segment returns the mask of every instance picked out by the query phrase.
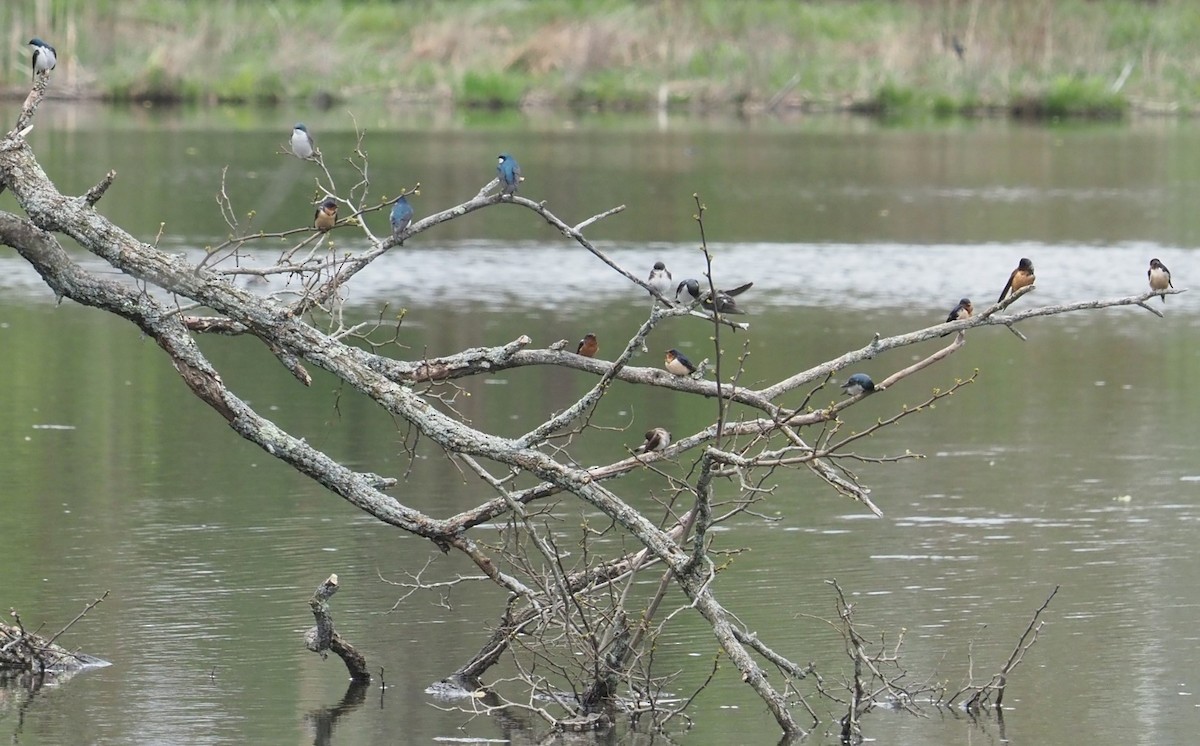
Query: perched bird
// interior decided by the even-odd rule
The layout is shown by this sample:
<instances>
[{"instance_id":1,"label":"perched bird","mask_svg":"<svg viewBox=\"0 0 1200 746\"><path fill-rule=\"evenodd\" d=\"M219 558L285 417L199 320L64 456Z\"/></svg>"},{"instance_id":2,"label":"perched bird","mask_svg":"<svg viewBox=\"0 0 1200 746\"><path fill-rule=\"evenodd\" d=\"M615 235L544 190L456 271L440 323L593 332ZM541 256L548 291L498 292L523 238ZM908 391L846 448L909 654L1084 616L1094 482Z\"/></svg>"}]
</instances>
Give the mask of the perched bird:
<instances>
[{"instance_id":1,"label":"perched bird","mask_svg":"<svg viewBox=\"0 0 1200 746\"><path fill-rule=\"evenodd\" d=\"M851 396L856 396L865 392L869 393L874 392L875 388L873 381L867 374L861 373L857 373L850 376L841 386L846 395Z\"/></svg>"},{"instance_id":2,"label":"perched bird","mask_svg":"<svg viewBox=\"0 0 1200 746\"><path fill-rule=\"evenodd\" d=\"M48 72L56 67L56 50L51 46L47 44L39 38L34 37L27 43L33 50L31 62L31 80L35 80L38 73Z\"/></svg>"},{"instance_id":3,"label":"perched bird","mask_svg":"<svg viewBox=\"0 0 1200 746\"><path fill-rule=\"evenodd\" d=\"M714 303L706 286L702 286L697 279L687 279L678 284L676 291L676 301L690 303L702 299L702 307L706 310L713 310ZM717 290L715 294L717 312L724 314L740 314L745 315L747 312L738 307L733 298L751 288L754 282L749 282L727 291Z\"/></svg>"},{"instance_id":4,"label":"perched bird","mask_svg":"<svg viewBox=\"0 0 1200 746\"><path fill-rule=\"evenodd\" d=\"M675 289L675 285L672 280L672 276L670 272L662 261L657 261L653 266L648 278L648 284L657 291L665 299L669 301L671 292Z\"/></svg>"},{"instance_id":5,"label":"perched bird","mask_svg":"<svg viewBox=\"0 0 1200 746\"><path fill-rule=\"evenodd\" d=\"M317 208L314 215L314 225L319 231L324 232L329 231L337 222L338 202L332 197L326 197L323 201Z\"/></svg>"},{"instance_id":6,"label":"perched bird","mask_svg":"<svg viewBox=\"0 0 1200 746\"><path fill-rule=\"evenodd\" d=\"M1169 288L1173 288L1170 272L1166 266L1157 258L1152 258L1150 262L1148 273L1149 284L1152 290L1157 291L1163 291ZM1165 293L1159 296L1165 304Z\"/></svg>"},{"instance_id":7,"label":"perched bird","mask_svg":"<svg viewBox=\"0 0 1200 746\"><path fill-rule=\"evenodd\" d=\"M665 450L670 445L671 439L671 435L669 431L664 428L658 427L645 432L645 442L635 449L635 453L646 453Z\"/></svg>"},{"instance_id":8,"label":"perched bird","mask_svg":"<svg viewBox=\"0 0 1200 746\"><path fill-rule=\"evenodd\" d=\"M949 323L971 317L973 313L973 305L969 298L963 297L949 314L945 323ZM947 336L950 332L940 335Z\"/></svg>"},{"instance_id":9,"label":"perched bird","mask_svg":"<svg viewBox=\"0 0 1200 746\"><path fill-rule=\"evenodd\" d=\"M1034 283L1035 279L1033 264L1031 260L1027 258L1021 258L1018 266L1011 274L997 302L1003 301L1006 296Z\"/></svg>"},{"instance_id":10,"label":"perched bird","mask_svg":"<svg viewBox=\"0 0 1200 746\"><path fill-rule=\"evenodd\" d=\"M303 123L297 123L294 127L290 143L292 151L298 158L305 159L311 159L316 151L314 140Z\"/></svg>"},{"instance_id":11,"label":"perched bird","mask_svg":"<svg viewBox=\"0 0 1200 746\"><path fill-rule=\"evenodd\" d=\"M696 368L687 357L675 349L671 349L666 352L664 366L667 371L677 376L683 376L690 375L696 372Z\"/></svg>"},{"instance_id":12,"label":"perched bird","mask_svg":"<svg viewBox=\"0 0 1200 746\"><path fill-rule=\"evenodd\" d=\"M579 341L576 353L579 355L590 358L594 357L597 353L599 348L597 337L594 333L588 333Z\"/></svg>"},{"instance_id":13,"label":"perched bird","mask_svg":"<svg viewBox=\"0 0 1200 746\"><path fill-rule=\"evenodd\" d=\"M501 153L498 158L497 170L502 187L502 193L510 195L515 194L518 188L519 182L523 180L521 169L516 160L509 153Z\"/></svg>"},{"instance_id":14,"label":"perched bird","mask_svg":"<svg viewBox=\"0 0 1200 746\"><path fill-rule=\"evenodd\" d=\"M395 202L390 214L390 221L393 238L398 238L401 233L411 224L413 216L413 209L407 200L405 196L401 195Z\"/></svg>"}]
</instances>

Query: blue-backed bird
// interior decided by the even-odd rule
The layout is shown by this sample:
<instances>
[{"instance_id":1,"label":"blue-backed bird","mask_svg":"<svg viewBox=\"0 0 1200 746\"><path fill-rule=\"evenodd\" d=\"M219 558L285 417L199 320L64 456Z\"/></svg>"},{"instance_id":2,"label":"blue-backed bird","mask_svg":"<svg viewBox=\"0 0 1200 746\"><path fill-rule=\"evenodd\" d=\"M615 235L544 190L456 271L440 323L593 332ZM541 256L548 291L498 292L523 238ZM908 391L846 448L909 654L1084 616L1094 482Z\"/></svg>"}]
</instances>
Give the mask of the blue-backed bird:
<instances>
[{"instance_id":1,"label":"blue-backed bird","mask_svg":"<svg viewBox=\"0 0 1200 746\"><path fill-rule=\"evenodd\" d=\"M1034 283L1035 281L1034 268L1031 260L1027 258L1021 258L1017 268L1013 270L1005 286L1001 293L997 302L1003 301L1006 296Z\"/></svg>"},{"instance_id":2,"label":"blue-backed bird","mask_svg":"<svg viewBox=\"0 0 1200 746\"><path fill-rule=\"evenodd\" d=\"M675 349L671 349L666 352L665 357L664 368L670 373L677 376L686 376L696 373L696 368L687 357Z\"/></svg>"},{"instance_id":3,"label":"blue-backed bird","mask_svg":"<svg viewBox=\"0 0 1200 746\"><path fill-rule=\"evenodd\" d=\"M676 291L676 301L690 303L702 299L702 307L706 310L713 311L714 303L708 288L695 279L687 279L678 284ZM752 287L753 282L749 282L727 291L718 289L715 294L716 301L715 305L718 312L724 314L746 314L747 312L738 307L733 298Z\"/></svg>"},{"instance_id":4,"label":"blue-backed bird","mask_svg":"<svg viewBox=\"0 0 1200 746\"><path fill-rule=\"evenodd\" d=\"M1166 266L1157 258L1152 258L1150 262L1148 273L1147 272L1150 288L1155 291L1163 291L1169 288L1173 288L1170 272ZM1160 297L1165 304L1165 294L1161 294Z\"/></svg>"},{"instance_id":5,"label":"blue-backed bird","mask_svg":"<svg viewBox=\"0 0 1200 746\"><path fill-rule=\"evenodd\" d=\"M671 439L671 435L669 431L664 428L656 427L646 432L644 437L646 441L635 449L635 453L647 453L665 450L670 445Z\"/></svg>"},{"instance_id":6,"label":"blue-backed bird","mask_svg":"<svg viewBox=\"0 0 1200 746\"><path fill-rule=\"evenodd\" d=\"M973 305L969 298L961 298L957 305L952 309L947 318L945 323L949 323L971 317L973 313ZM951 332L946 332L940 336L947 336Z\"/></svg>"},{"instance_id":7,"label":"blue-backed bird","mask_svg":"<svg viewBox=\"0 0 1200 746\"><path fill-rule=\"evenodd\" d=\"M875 386L872 380L867 374L861 373L857 373L850 376L841 386L846 395L851 396L856 396L865 392L869 393L874 392Z\"/></svg>"},{"instance_id":8,"label":"blue-backed bird","mask_svg":"<svg viewBox=\"0 0 1200 746\"><path fill-rule=\"evenodd\" d=\"M56 66L56 50L38 37L34 37L27 43L33 50L31 62L31 80L36 79L37 74L53 70Z\"/></svg>"},{"instance_id":9,"label":"blue-backed bird","mask_svg":"<svg viewBox=\"0 0 1200 746\"><path fill-rule=\"evenodd\" d=\"M411 224L414 212L412 207L403 194L395 202L390 214L390 224L393 238L398 238L403 231ZM398 242L402 245L402 241Z\"/></svg>"},{"instance_id":10,"label":"blue-backed bird","mask_svg":"<svg viewBox=\"0 0 1200 746\"><path fill-rule=\"evenodd\" d=\"M322 232L328 231L335 225L337 220L338 206L337 200L332 197L326 197L317 208L314 215L314 225L316 229Z\"/></svg>"},{"instance_id":11,"label":"blue-backed bird","mask_svg":"<svg viewBox=\"0 0 1200 746\"><path fill-rule=\"evenodd\" d=\"M516 193L520 182L523 178L521 168L513 156L508 153L501 153L498 158L497 172L502 188L502 193L511 195Z\"/></svg>"},{"instance_id":12,"label":"blue-backed bird","mask_svg":"<svg viewBox=\"0 0 1200 746\"><path fill-rule=\"evenodd\" d=\"M597 354L599 347L597 338L594 333L587 333L579 342L577 348L577 354L585 357L592 358Z\"/></svg>"},{"instance_id":13,"label":"blue-backed bird","mask_svg":"<svg viewBox=\"0 0 1200 746\"><path fill-rule=\"evenodd\" d=\"M302 159L311 159L316 151L315 142L303 123L297 123L294 127L290 143L293 154Z\"/></svg>"},{"instance_id":14,"label":"blue-backed bird","mask_svg":"<svg viewBox=\"0 0 1200 746\"><path fill-rule=\"evenodd\" d=\"M671 294L676 288L670 272L662 261L657 261L653 266L647 281L650 286L656 290L668 304L671 299Z\"/></svg>"}]
</instances>

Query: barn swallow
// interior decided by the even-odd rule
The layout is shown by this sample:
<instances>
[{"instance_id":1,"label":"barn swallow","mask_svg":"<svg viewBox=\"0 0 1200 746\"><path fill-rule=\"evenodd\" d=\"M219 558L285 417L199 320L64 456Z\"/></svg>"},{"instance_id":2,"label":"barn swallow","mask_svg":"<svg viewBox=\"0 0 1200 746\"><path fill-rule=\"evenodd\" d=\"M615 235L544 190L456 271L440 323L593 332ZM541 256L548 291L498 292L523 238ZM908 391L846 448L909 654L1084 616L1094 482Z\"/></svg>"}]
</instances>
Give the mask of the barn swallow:
<instances>
[{"instance_id":1,"label":"barn swallow","mask_svg":"<svg viewBox=\"0 0 1200 746\"><path fill-rule=\"evenodd\" d=\"M675 285L672 280L672 276L670 272L662 261L657 261L653 266L648 278L648 284L657 291L665 300L669 301L671 297L670 293L675 289Z\"/></svg>"},{"instance_id":2,"label":"barn swallow","mask_svg":"<svg viewBox=\"0 0 1200 746\"><path fill-rule=\"evenodd\" d=\"M1003 301L1006 296L1034 283L1035 279L1033 264L1031 260L1027 258L1021 258L1018 266L1011 274L997 302Z\"/></svg>"},{"instance_id":3,"label":"barn swallow","mask_svg":"<svg viewBox=\"0 0 1200 746\"><path fill-rule=\"evenodd\" d=\"M714 306L707 287L702 287L699 281L695 279L688 279L680 282L676 289L676 302L694 302L702 299L702 307L706 310L712 311ZM747 312L738 307L733 297L742 293L752 287L753 281L727 291L717 290L715 295L716 299L716 310L723 314L746 314Z\"/></svg>"},{"instance_id":4,"label":"barn swallow","mask_svg":"<svg viewBox=\"0 0 1200 746\"><path fill-rule=\"evenodd\" d=\"M687 357L675 349L671 349L666 352L664 367L667 371L677 376L686 376L696 373L696 368Z\"/></svg>"},{"instance_id":5,"label":"barn swallow","mask_svg":"<svg viewBox=\"0 0 1200 746\"><path fill-rule=\"evenodd\" d=\"M1150 262L1148 273L1147 272L1150 288L1155 291L1163 291L1169 288L1173 288L1170 272L1166 266L1157 258L1152 258ZM1159 296L1165 304L1165 293Z\"/></svg>"},{"instance_id":6,"label":"barn swallow","mask_svg":"<svg viewBox=\"0 0 1200 746\"><path fill-rule=\"evenodd\" d=\"M512 195L516 193L519 184L523 179L521 168L515 159L509 153L501 153L498 158L497 170L502 187L502 194Z\"/></svg>"},{"instance_id":7,"label":"barn swallow","mask_svg":"<svg viewBox=\"0 0 1200 746\"><path fill-rule=\"evenodd\" d=\"M864 392L870 393L875 391L875 387L873 381L867 374L861 373L857 373L850 376L841 386L846 395L851 396L856 396Z\"/></svg>"},{"instance_id":8,"label":"barn swallow","mask_svg":"<svg viewBox=\"0 0 1200 746\"><path fill-rule=\"evenodd\" d=\"M413 209L403 194L395 202L390 214L390 221L393 238L398 238L401 233L409 226L412 221L413 215Z\"/></svg>"},{"instance_id":9,"label":"barn swallow","mask_svg":"<svg viewBox=\"0 0 1200 746\"><path fill-rule=\"evenodd\" d=\"M973 305L969 298L963 297L949 314L945 323L949 323L971 317L973 313ZM947 336L950 332L940 335Z\"/></svg>"},{"instance_id":10,"label":"barn swallow","mask_svg":"<svg viewBox=\"0 0 1200 746\"><path fill-rule=\"evenodd\" d=\"M594 333L587 333L579 342L577 348L577 354L586 357L591 358L595 356L599 348L597 337Z\"/></svg>"},{"instance_id":11,"label":"barn swallow","mask_svg":"<svg viewBox=\"0 0 1200 746\"><path fill-rule=\"evenodd\" d=\"M297 123L294 127L290 143L292 151L298 158L305 159L311 159L316 151L315 143L312 137L308 132L306 126L302 123Z\"/></svg>"},{"instance_id":12,"label":"barn swallow","mask_svg":"<svg viewBox=\"0 0 1200 746\"><path fill-rule=\"evenodd\" d=\"M314 225L316 229L322 232L329 231L336 223L337 219L338 205L337 200L332 197L326 197L323 201L317 208L314 214Z\"/></svg>"},{"instance_id":13,"label":"barn swallow","mask_svg":"<svg viewBox=\"0 0 1200 746\"><path fill-rule=\"evenodd\" d=\"M664 428L658 427L645 432L645 442L635 449L635 453L647 453L664 450L670 445L671 439L671 435L669 431Z\"/></svg>"},{"instance_id":14,"label":"barn swallow","mask_svg":"<svg viewBox=\"0 0 1200 746\"><path fill-rule=\"evenodd\" d=\"M38 73L48 72L56 67L56 50L39 38L34 37L27 43L33 50L31 62L31 80L35 80Z\"/></svg>"}]
</instances>

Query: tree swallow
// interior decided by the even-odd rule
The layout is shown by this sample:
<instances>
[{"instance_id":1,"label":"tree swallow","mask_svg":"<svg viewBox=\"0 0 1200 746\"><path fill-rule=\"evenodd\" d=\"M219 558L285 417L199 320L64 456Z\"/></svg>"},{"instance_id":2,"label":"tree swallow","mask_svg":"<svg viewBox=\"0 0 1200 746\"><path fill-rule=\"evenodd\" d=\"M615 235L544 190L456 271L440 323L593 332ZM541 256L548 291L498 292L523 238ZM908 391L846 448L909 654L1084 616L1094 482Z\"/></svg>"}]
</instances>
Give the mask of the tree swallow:
<instances>
[{"instance_id":1,"label":"tree swallow","mask_svg":"<svg viewBox=\"0 0 1200 746\"><path fill-rule=\"evenodd\" d=\"M1002 291L997 302L1003 301L1006 296L1034 283L1035 281L1034 268L1031 260L1027 258L1021 258L1018 267L1014 269Z\"/></svg>"},{"instance_id":2,"label":"tree swallow","mask_svg":"<svg viewBox=\"0 0 1200 746\"><path fill-rule=\"evenodd\" d=\"M297 123L294 127L290 143L292 151L298 158L305 159L311 159L316 151L314 140L303 123Z\"/></svg>"},{"instance_id":3,"label":"tree swallow","mask_svg":"<svg viewBox=\"0 0 1200 746\"><path fill-rule=\"evenodd\" d=\"M677 376L686 376L696 373L696 368L687 357L675 349L671 349L666 352L665 357L664 368L670 373Z\"/></svg>"},{"instance_id":4,"label":"tree swallow","mask_svg":"<svg viewBox=\"0 0 1200 746\"><path fill-rule=\"evenodd\" d=\"M841 386L846 395L851 396L856 396L865 392L869 393L874 392L875 388L873 381L867 374L861 373L857 373L850 376Z\"/></svg>"},{"instance_id":5,"label":"tree swallow","mask_svg":"<svg viewBox=\"0 0 1200 746\"><path fill-rule=\"evenodd\" d=\"M962 298L955 307L951 311L948 316L945 323L948 323L969 318L973 313L973 305L969 298ZM940 335L947 336L950 332Z\"/></svg>"},{"instance_id":6,"label":"tree swallow","mask_svg":"<svg viewBox=\"0 0 1200 746\"><path fill-rule=\"evenodd\" d=\"M1148 273L1149 284L1152 290L1157 291L1162 291L1172 287L1170 271L1158 258L1152 258L1150 262ZM1165 304L1165 293L1159 297Z\"/></svg>"},{"instance_id":7,"label":"tree swallow","mask_svg":"<svg viewBox=\"0 0 1200 746\"><path fill-rule=\"evenodd\" d=\"M403 231L411 224L413 216L413 209L407 200L405 196L401 195L395 202L390 214L390 221L393 238L398 238Z\"/></svg>"},{"instance_id":8,"label":"tree swallow","mask_svg":"<svg viewBox=\"0 0 1200 746\"><path fill-rule=\"evenodd\" d=\"M336 223L337 219L338 205L337 200L332 197L326 197L316 210L314 216L314 225L316 229L322 232L328 232Z\"/></svg>"},{"instance_id":9,"label":"tree swallow","mask_svg":"<svg viewBox=\"0 0 1200 746\"><path fill-rule=\"evenodd\" d=\"M697 279L688 279L680 282L676 289L676 301L690 303L702 299L702 307L706 310L712 311L714 305L706 283L703 287ZM748 313L739 308L733 298L751 288L754 282L749 282L728 291L716 290L716 310L722 314L745 314Z\"/></svg>"},{"instance_id":10,"label":"tree swallow","mask_svg":"<svg viewBox=\"0 0 1200 746\"><path fill-rule=\"evenodd\" d=\"M579 342L577 348L577 354L586 357L591 358L595 356L599 348L597 337L594 333L587 333Z\"/></svg>"},{"instance_id":11,"label":"tree swallow","mask_svg":"<svg viewBox=\"0 0 1200 746\"><path fill-rule=\"evenodd\" d=\"M645 442L635 449L635 453L647 453L665 450L670 445L671 439L671 435L669 431L664 428L658 427L645 432Z\"/></svg>"},{"instance_id":12,"label":"tree swallow","mask_svg":"<svg viewBox=\"0 0 1200 746\"><path fill-rule=\"evenodd\" d=\"M671 293L676 287L672 280L672 276L670 272L662 261L657 261L653 266L648 278L648 284L657 291L665 300L669 301L671 297Z\"/></svg>"},{"instance_id":13,"label":"tree swallow","mask_svg":"<svg viewBox=\"0 0 1200 746\"><path fill-rule=\"evenodd\" d=\"M33 54L31 62L31 80L35 79L38 73L48 72L56 67L56 50L39 38L34 37L27 43L33 50Z\"/></svg>"},{"instance_id":14,"label":"tree swallow","mask_svg":"<svg viewBox=\"0 0 1200 746\"><path fill-rule=\"evenodd\" d=\"M498 158L497 170L502 187L502 194L506 194L510 195L515 194L518 188L519 182L523 181L522 171L516 160L509 153L501 153Z\"/></svg>"}]
</instances>

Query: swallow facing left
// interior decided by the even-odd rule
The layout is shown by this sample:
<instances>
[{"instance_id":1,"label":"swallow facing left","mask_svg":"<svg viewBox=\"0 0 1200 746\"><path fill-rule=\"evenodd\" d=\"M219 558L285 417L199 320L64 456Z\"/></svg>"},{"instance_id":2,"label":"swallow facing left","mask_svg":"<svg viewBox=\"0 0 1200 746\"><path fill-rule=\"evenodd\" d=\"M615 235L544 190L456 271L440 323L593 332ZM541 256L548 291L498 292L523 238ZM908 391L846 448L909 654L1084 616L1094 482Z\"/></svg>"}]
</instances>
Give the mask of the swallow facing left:
<instances>
[{"instance_id":1,"label":"swallow facing left","mask_svg":"<svg viewBox=\"0 0 1200 746\"><path fill-rule=\"evenodd\" d=\"M648 284L657 291L665 300L670 301L671 293L677 288L672 280L672 276L670 272L662 261L657 261L653 266L648 278Z\"/></svg>"},{"instance_id":2,"label":"swallow facing left","mask_svg":"<svg viewBox=\"0 0 1200 746\"><path fill-rule=\"evenodd\" d=\"M865 392L870 393L874 392L875 388L873 381L867 374L861 373L857 373L850 376L841 386L846 395L851 396L856 396Z\"/></svg>"},{"instance_id":3,"label":"swallow facing left","mask_svg":"<svg viewBox=\"0 0 1200 746\"><path fill-rule=\"evenodd\" d=\"M314 140L303 123L297 123L294 127L290 143L292 151L296 157L303 159L311 159L316 151Z\"/></svg>"},{"instance_id":4,"label":"swallow facing left","mask_svg":"<svg viewBox=\"0 0 1200 746\"><path fill-rule=\"evenodd\" d=\"M316 229L322 232L326 232L333 228L337 221L338 203L333 197L326 197L323 201L317 208L314 215L314 225Z\"/></svg>"},{"instance_id":5,"label":"swallow facing left","mask_svg":"<svg viewBox=\"0 0 1200 746\"><path fill-rule=\"evenodd\" d=\"M577 348L577 354L585 357L592 358L597 354L599 347L597 338L594 333L587 333L579 342Z\"/></svg>"},{"instance_id":6,"label":"swallow facing left","mask_svg":"<svg viewBox=\"0 0 1200 746\"><path fill-rule=\"evenodd\" d=\"M502 186L502 194L512 195L516 193L518 188L519 182L523 180L521 169L516 160L509 153L501 153L498 158L497 173Z\"/></svg>"},{"instance_id":7,"label":"swallow facing left","mask_svg":"<svg viewBox=\"0 0 1200 746\"><path fill-rule=\"evenodd\" d=\"M1002 291L997 302L1003 301L1006 296L1034 283L1035 281L1034 268L1031 260L1027 258L1021 258L1018 267L1014 269Z\"/></svg>"},{"instance_id":8,"label":"swallow facing left","mask_svg":"<svg viewBox=\"0 0 1200 746\"><path fill-rule=\"evenodd\" d=\"M671 349L666 352L664 366L664 368L670 373L677 376L687 376L695 373L697 369L688 358L676 349Z\"/></svg>"},{"instance_id":9,"label":"swallow facing left","mask_svg":"<svg viewBox=\"0 0 1200 746\"><path fill-rule=\"evenodd\" d=\"M1163 291L1169 288L1173 288L1170 272L1164 264L1157 258L1152 258L1150 262L1148 273L1149 284L1152 290L1157 291ZM1159 297L1165 304L1165 293Z\"/></svg>"},{"instance_id":10,"label":"swallow facing left","mask_svg":"<svg viewBox=\"0 0 1200 746\"><path fill-rule=\"evenodd\" d=\"M702 286L697 279L688 279L680 282L676 289L676 298L677 302L691 303L702 299L702 307L706 310L712 311L714 304L707 287ZM738 307L733 297L742 293L752 287L753 281L727 291L717 290L715 295L716 299L716 311L722 314L746 314L747 312Z\"/></svg>"},{"instance_id":11,"label":"swallow facing left","mask_svg":"<svg viewBox=\"0 0 1200 746\"><path fill-rule=\"evenodd\" d=\"M403 194L395 202L390 214L390 223L393 237L396 238L411 224L413 216L413 209Z\"/></svg>"},{"instance_id":12,"label":"swallow facing left","mask_svg":"<svg viewBox=\"0 0 1200 746\"><path fill-rule=\"evenodd\" d=\"M973 313L973 306L969 298L962 298L949 314L945 323L949 323L971 317ZM950 332L940 335L947 336Z\"/></svg>"},{"instance_id":13,"label":"swallow facing left","mask_svg":"<svg viewBox=\"0 0 1200 746\"><path fill-rule=\"evenodd\" d=\"M635 449L635 453L647 453L665 450L670 445L671 439L671 435L669 431L664 428L658 427L650 430L645 433L645 442Z\"/></svg>"},{"instance_id":14,"label":"swallow facing left","mask_svg":"<svg viewBox=\"0 0 1200 746\"><path fill-rule=\"evenodd\" d=\"M31 80L35 79L38 73L48 72L56 67L56 50L39 38L34 37L27 43L33 50L31 62Z\"/></svg>"}]
</instances>

